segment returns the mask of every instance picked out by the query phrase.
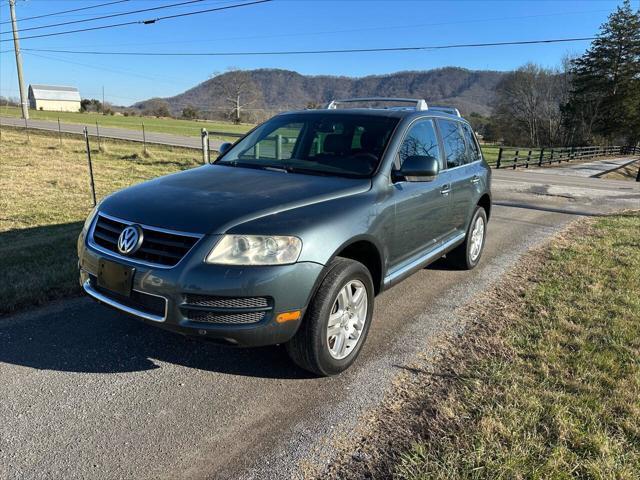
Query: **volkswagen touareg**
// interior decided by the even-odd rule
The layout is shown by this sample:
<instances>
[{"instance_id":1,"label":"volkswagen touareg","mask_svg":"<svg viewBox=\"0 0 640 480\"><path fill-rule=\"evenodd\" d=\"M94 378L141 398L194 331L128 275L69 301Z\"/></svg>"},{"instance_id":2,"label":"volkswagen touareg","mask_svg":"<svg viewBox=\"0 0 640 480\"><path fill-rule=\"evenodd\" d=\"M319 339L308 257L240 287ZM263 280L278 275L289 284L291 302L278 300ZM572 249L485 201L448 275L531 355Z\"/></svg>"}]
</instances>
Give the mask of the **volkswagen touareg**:
<instances>
[{"instance_id":1,"label":"volkswagen touareg","mask_svg":"<svg viewBox=\"0 0 640 480\"><path fill-rule=\"evenodd\" d=\"M78 242L80 282L85 292L98 301L171 331L240 346L284 344L294 363L321 376L341 373L356 360L371 327L375 296L441 257L462 269L474 268L482 255L491 208L490 172L469 123L452 107L429 107L424 100L368 98L332 101L326 109L281 113L257 127L233 144L222 144L219 157L212 164L148 181L107 196L88 217ZM344 108L353 102L370 102L370 108ZM410 102L408 106L380 106Z\"/></svg>"}]
</instances>

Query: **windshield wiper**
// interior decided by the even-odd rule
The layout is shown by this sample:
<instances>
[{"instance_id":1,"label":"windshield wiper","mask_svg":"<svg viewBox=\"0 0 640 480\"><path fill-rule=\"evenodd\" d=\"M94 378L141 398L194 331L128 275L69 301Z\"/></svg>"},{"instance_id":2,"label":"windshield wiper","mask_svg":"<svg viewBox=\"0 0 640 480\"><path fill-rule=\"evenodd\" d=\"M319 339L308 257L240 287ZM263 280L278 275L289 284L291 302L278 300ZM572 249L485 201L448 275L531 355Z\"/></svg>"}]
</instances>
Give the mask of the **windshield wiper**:
<instances>
[{"instance_id":1,"label":"windshield wiper","mask_svg":"<svg viewBox=\"0 0 640 480\"><path fill-rule=\"evenodd\" d=\"M258 164L246 162L227 161L225 162L219 162L218 165L230 166L244 168L249 168L263 170L278 171L287 173L291 171L289 168L281 165L265 164Z\"/></svg>"}]
</instances>

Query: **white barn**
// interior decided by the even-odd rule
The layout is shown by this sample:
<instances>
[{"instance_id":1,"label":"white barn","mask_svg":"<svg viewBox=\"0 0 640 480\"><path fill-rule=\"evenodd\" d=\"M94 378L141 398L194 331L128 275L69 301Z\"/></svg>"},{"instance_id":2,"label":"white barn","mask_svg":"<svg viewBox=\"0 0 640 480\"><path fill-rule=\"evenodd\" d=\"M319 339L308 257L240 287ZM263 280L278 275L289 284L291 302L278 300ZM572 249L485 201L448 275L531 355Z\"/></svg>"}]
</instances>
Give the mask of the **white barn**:
<instances>
[{"instance_id":1,"label":"white barn","mask_svg":"<svg viewBox=\"0 0 640 480\"><path fill-rule=\"evenodd\" d=\"M38 85L30 84L28 94L29 98L30 108L40 110L74 112L80 111L80 105L81 99L78 88L66 86L58 86Z\"/></svg>"}]
</instances>

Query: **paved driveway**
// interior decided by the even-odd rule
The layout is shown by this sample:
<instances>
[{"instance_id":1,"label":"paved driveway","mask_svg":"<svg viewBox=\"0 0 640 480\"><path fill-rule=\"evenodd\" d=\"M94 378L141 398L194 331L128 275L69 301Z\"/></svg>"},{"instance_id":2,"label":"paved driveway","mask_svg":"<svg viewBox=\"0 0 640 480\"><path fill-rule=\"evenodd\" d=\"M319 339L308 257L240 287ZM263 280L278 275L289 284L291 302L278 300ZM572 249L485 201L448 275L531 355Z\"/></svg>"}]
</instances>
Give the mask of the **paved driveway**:
<instances>
[{"instance_id":1,"label":"paved driveway","mask_svg":"<svg viewBox=\"0 0 640 480\"><path fill-rule=\"evenodd\" d=\"M151 144L159 144L189 148L201 149L201 139L198 137L193 137L151 132L147 131L145 134L147 142ZM139 142L143 142L143 135L142 130L136 130L99 126L99 132L102 137L133 141ZM45 120L36 120L30 119L28 123L29 128L58 132L58 123ZM82 134L85 125L69 123L61 123L61 131L65 133ZM0 117L0 124L18 127L24 127L24 120L19 118L11 117ZM210 138L210 148L216 151L223 141ZM89 134L94 136L97 135L97 128L95 124L87 124Z\"/></svg>"},{"instance_id":2,"label":"paved driveway","mask_svg":"<svg viewBox=\"0 0 640 480\"><path fill-rule=\"evenodd\" d=\"M486 250L480 266L472 272L451 271L437 264L421 271L378 298L370 336L355 367L336 378L315 379L290 364L282 348L231 349L187 339L148 326L84 298L69 300L29 313L0 319L0 478L23 479L80 478L299 478L308 464L328 462L339 439L348 437L363 415L380 403L395 375L417 355L432 355L437 347L433 339L438 332L463 332L465 319L458 317L455 310L494 283L524 252L582 214L600 214L613 208L640 207L640 187L633 182L606 181L514 172L497 172L494 178L495 201Z\"/></svg>"}]
</instances>

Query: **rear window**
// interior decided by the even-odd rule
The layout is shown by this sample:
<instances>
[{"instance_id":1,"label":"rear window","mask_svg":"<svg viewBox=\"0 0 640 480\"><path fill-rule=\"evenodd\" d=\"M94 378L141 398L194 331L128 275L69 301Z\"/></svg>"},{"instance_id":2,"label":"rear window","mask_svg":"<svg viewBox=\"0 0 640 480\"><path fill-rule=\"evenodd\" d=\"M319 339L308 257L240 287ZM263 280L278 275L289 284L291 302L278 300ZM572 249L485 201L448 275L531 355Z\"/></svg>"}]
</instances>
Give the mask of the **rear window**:
<instances>
[{"instance_id":1,"label":"rear window","mask_svg":"<svg viewBox=\"0 0 640 480\"><path fill-rule=\"evenodd\" d=\"M469 124L463 123L462 126L467 146L467 164L475 161L480 160L481 156L480 150L478 145L475 139L475 136Z\"/></svg>"},{"instance_id":2,"label":"rear window","mask_svg":"<svg viewBox=\"0 0 640 480\"><path fill-rule=\"evenodd\" d=\"M454 168L465 164L467 159L466 145L461 127L461 123L456 121L442 120L438 120L438 124L440 128L443 141L447 168Z\"/></svg>"}]
</instances>

